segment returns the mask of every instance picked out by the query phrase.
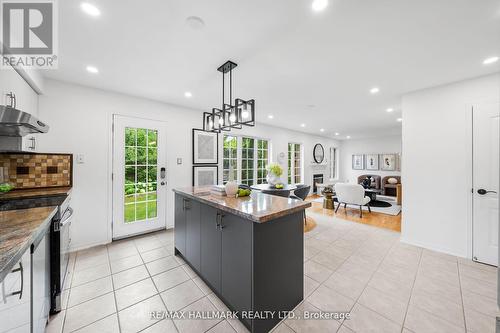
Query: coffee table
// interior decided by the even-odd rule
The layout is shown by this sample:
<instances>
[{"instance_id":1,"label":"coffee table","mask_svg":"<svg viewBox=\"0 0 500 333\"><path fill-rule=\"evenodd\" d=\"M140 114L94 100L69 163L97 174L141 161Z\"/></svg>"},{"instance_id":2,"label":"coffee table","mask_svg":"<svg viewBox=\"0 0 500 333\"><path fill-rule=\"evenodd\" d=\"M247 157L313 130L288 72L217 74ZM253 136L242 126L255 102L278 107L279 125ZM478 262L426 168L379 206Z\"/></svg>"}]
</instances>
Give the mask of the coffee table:
<instances>
[{"instance_id":1,"label":"coffee table","mask_svg":"<svg viewBox=\"0 0 500 333\"><path fill-rule=\"evenodd\" d=\"M376 201L377 199L377 194L383 193L381 189L365 189L365 195L369 197L371 200L372 201Z\"/></svg>"}]
</instances>

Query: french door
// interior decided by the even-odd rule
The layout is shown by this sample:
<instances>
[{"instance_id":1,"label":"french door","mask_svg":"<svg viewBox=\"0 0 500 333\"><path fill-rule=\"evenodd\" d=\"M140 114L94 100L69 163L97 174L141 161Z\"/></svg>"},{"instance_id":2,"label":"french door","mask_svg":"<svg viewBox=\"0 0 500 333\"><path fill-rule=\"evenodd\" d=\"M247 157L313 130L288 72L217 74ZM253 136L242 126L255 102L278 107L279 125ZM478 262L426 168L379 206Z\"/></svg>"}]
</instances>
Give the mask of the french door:
<instances>
[{"instance_id":1,"label":"french door","mask_svg":"<svg viewBox=\"0 0 500 333\"><path fill-rule=\"evenodd\" d=\"M116 239L165 228L166 224L166 126L164 122L124 116L114 115L113 120L113 239Z\"/></svg>"},{"instance_id":2,"label":"french door","mask_svg":"<svg viewBox=\"0 0 500 333\"><path fill-rule=\"evenodd\" d=\"M491 103L474 106L473 111L473 259L480 262L497 266L498 262L499 204L498 200L499 182L499 105L498 103Z\"/></svg>"}]
</instances>

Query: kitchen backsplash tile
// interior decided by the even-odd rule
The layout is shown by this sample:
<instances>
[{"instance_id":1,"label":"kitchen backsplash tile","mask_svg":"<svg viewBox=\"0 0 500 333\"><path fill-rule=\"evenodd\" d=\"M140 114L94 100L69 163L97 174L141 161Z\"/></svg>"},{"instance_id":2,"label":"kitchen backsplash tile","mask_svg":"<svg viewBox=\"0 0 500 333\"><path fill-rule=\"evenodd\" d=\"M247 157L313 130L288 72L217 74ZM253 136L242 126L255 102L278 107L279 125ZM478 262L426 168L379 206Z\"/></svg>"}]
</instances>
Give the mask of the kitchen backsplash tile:
<instances>
[{"instance_id":1,"label":"kitchen backsplash tile","mask_svg":"<svg viewBox=\"0 0 500 333\"><path fill-rule=\"evenodd\" d=\"M72 154L45 154L11 153L2 153L0 156L0 166L3 170L3 182L8 182L15 186L16 189L24 189L49 187L72 186Z\"/></svg>"}]
</instances>

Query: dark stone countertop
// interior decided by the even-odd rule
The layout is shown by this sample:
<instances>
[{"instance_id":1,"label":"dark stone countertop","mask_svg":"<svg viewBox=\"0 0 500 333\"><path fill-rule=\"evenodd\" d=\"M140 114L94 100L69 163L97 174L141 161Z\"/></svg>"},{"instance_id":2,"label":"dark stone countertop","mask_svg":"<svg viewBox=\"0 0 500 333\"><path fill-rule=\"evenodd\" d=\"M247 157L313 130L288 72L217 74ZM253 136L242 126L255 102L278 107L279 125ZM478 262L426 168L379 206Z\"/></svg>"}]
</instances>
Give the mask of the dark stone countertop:
<instances>
[{"instance_id":1,"label":"dark stone countertop","mask_svg":"<svg viewBox=\"0 0 500 333\"><path fill-rule=\"evenodd\" d=\"M265 222L300 211L312 206L310 202L305 202L297 199L281 197L262 193L258 191L252 191L250 196L238 198L218 195L211 192L211 187L204 186L202 187L197 187L179 188L173 189L174 192L191 198L219 209L252 221L258 223Z\"/></svg>"},{"instance_id":2,"label":"dark stone countertop","mask_svg":"<svg viewBox=\"0 0 500 333\"><path fill-rule=\"evenodd\" d=\"M51 196L64 195L68 195L71 191L73 187L51 187L47 188L22 189L15 189L9 192L0 195L0 200L10 200L28 198L44 197Z\"/></svg>"},{"instance_id":3,"label":"dark stone countertop","mask_svg":"<svg viewBox=\"0 0 500 333\"><path fill-rule=\"evenodd\" d=\"M50 227L51 220L57 211L57 206L44 207L0 212L0 282L10 272L15 264L30 247L33 242Z\"/></svg>"}]
</instances>

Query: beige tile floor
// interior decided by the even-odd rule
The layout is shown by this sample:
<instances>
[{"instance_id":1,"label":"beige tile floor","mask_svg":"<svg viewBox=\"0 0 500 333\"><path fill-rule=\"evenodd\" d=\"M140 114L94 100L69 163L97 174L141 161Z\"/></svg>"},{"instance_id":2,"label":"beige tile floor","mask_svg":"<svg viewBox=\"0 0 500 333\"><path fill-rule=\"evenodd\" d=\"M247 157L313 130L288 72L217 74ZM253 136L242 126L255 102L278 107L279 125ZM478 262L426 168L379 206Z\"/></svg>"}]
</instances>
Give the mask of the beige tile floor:
<instances>
[{"instance_id":1,"label":"beige tile floor","mask_svg":"<svg viewBox=\"0 0 500 333\"><path fill-rule=\"evenodd\" d=\"M324 320L288 319L274 329L277 333L294 332L407 332L467 332L486 333L495 331L495 316L500 314L496 305L496 269L457 257L426 250L399 242L399 233L318 214L309 213L318 223L317 228L305 235L304 300L295 311L298 316L305 311L344 311L352 313L350 319ZM71 256L67 287L64 293L63 312L51 318L47 332L56 332L247 332L237 320L151 320L150 311L173 310L189 310L212 311L228 309L180 258L173 257L173 232L169 230L80 251Z\"/></svg>"}]
</instances>

